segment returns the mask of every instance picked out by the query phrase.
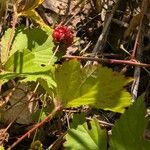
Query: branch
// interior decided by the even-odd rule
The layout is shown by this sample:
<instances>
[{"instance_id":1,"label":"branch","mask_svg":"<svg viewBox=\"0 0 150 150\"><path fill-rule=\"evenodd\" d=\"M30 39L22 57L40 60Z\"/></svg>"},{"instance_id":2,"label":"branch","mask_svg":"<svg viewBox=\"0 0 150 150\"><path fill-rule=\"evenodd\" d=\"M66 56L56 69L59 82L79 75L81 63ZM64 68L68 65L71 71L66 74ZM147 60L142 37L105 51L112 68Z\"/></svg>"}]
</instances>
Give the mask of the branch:
<instances>
[{"instance_id":1,"label":"branch","mask_svg":"<svg viewBox=\"0 0 150 150\"><path fill-rule=\"evenodd\" d=\"M135 60L123 60L113 59L99 58L90 57L76 56L63 56L63 58L68 59L76 59L81 60L92 61L96 61L100 63L115 64L124 64L132 66L136 66L141 67L150 68L150 64L141 63Z\"/></svg>"},{"instance_id":2,"label":"branch","mask_svg":"<svg viewBox=\"0 0 150 150\"><path fill-rule=\"evenodd\" d=\"M109 30L111 22L115 12L118 7L118 5L120 1L121 0L117 0L116 4L113 9L112 12L106 22L103 29L101 34L100 35L94 48L93 51L94 56L98 54L96 53L103 53L101 52L104 47L105 47Z\"/></svg>"},{"instance_id":3,"label":"branch","mask_svg":"<svg viewBox=\"0 0 150 150\"><path fill-rule=\"evenodd\" d=\"M37 129L41 127L46 123L51 120L56 113L62 109L61 106L60 107L59 105L54 108L54 109L42 122L38 123L34 126L32 127L34 128L32 128L18 139L18 140L11 145L7 150L12 150L12 148L13 148L19 143L27 137L29 137L31 134L32 133L37 130Z\"/></svg>"}]
</instances>

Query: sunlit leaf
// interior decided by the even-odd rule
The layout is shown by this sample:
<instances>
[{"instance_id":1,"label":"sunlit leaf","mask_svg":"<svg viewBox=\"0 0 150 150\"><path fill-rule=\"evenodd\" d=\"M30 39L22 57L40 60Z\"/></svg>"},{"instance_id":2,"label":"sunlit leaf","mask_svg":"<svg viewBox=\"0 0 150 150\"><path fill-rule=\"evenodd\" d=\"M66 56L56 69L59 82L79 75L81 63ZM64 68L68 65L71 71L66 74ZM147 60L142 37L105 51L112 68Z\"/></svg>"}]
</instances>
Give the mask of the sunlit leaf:
<instances>
[{"instance_id":1,"label":"sunlit leaf","mask_svg":"<svg viewBox=\"0 0 150 150\"><path fill-rule=\"evenodd\" d=\"M0 150L4 150L6 149L2 146L0 146Z\"/></svg>"},{"instance_id":2,"label":"sunlit leaf","mask_svg":"<svg viewBox=\"0 0 150 150\"><path fill-rule=\"evenodd\" d=\"M17 77L26 78L21 81L27 82L28 81L37 81L38 79L42 79L49 83L48 84L49 88L55 86L55 83L53 79L52 78L52 74L51 70L53 70L54 69L50 66L47 66L43 67L39 65L36 61L37 61L36 57L32 52L28 50L23 50L25 51L19 52L18 51L12 55L6 63L4 67L6 71L0 74L0 78L1 82L4 82L10 79L11 78ZM10 72L7 72L8 71Z\"/></svg>"},{"instance_id":3,"label":"sunlit leaf","mask_svg":"<svg viewBox=\"0 0 150 150\"><path fill-rule=\"evenodd\" d=\"M76 127L78 128L72 128L68 130L66 137L66 143L64 144L65 148L65 150L105 150L107 149L106 134L105 130L102 130L99 125L98 121L95 119L94 119L90 122L90 126L89 128L86 122L82 123L84 124L80 124ZM80 120L80 117L79 118Z\"/></svg>"},{"instance_id":4,"label":"sunlit leaf","mask_svg":"<svg viewBox=\"0 0 150 150\"><path fill-rule=\"evenodd\" d=\"M1 61L3 64L7 61L8 57L8 46L11 33L11 29L7 29L9 30L5 31L5 33L2 38L1 41L1 52L0 50L1 54Z\"/></svg>"},{"instance_id":5,"label":"sunlit leaf","mask_svg":"<svg viewBox=\"0 0 150 150\"><path fill-rule=\"evenodd\" d=\"M44 30L46 29L36 28L30 29L26 29L23 27L19 27L21 28L17 28L16 31L13 43L12 42L12 47L10 51L10 56L14 54L15 52L20 51L20 52L26 49L32 51L32 55L34 55L35 59L35 63L39 64L40 65L47 65L51 59L51 64L55 62L54 61L57 59L54 57L53 56L53 51L54 45L53 43L51 33L52 35L52 30L50 29ZM8 29L4 35L2 39L2 51L5 51L6 48L9 41L10 31L12 29ZM2 53L6 54L4 52Z\"/></svg>"},{"instance_id":6,"label":"sunlit leaf","mask_svg":"<svg viewBox=\"0 0 150 150\"><path fill-rule=\"evenodd\" d=\"M81 68L80 63L74 60L73 61L67 62L57 69L55 75L57 86L57 100L61 101L65 108L66 107L77 107L83 105L89 105L93 107L100 108L117 112L123 112L125 108L131 104L131 96L123 87L131 81L118 73L114 72L106 67L102 67L101 65L94 66L90 66L85 68Z\"/></svg>"}]
</instances>

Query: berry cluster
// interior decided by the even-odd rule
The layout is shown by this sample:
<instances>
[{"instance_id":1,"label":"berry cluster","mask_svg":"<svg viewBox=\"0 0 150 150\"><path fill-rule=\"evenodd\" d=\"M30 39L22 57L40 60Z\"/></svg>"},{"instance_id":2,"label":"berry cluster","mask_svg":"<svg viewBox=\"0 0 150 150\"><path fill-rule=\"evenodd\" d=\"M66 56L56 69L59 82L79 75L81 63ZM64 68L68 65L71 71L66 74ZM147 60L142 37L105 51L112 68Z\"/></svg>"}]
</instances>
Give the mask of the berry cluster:
<instances>
[{"instance_id":1,"label":"berry cluster","mask_svg":"<svg viewBox=\"0 0 150 150\"><path fill-rule=\"evenodd\" d=\"M61 25L59 26L57 26L54 30L52 35L53 39L54 42L57 43L61 43L67 45L65 46L70 46L72 44L73 40L73 33L68 27Z\"/></svg>"}]
</instances>

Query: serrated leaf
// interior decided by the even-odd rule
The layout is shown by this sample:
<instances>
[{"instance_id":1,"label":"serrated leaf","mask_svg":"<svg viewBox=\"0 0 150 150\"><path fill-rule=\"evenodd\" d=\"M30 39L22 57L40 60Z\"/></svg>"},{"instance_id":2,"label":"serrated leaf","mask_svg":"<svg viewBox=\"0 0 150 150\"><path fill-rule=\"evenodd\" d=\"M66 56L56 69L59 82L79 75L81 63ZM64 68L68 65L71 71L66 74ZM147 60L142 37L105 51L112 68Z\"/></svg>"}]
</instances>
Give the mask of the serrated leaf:
<instances>
[{"instance_id":1,"label":"serrated leaf","mask_svg":"<svg viewBox=\"0 0 150 150\"><path fill-rule=\"evenodd\" d=\"M19 76L18 75L17 73L7 72L4 71L0 73L0 83L1 85L7 82L11 79L13 79Z\"/></svg>"},{"instance_id":2,"label":"serrated leaf","mask_svg":"<svg viewBox=\"0 0 150 150\"><path fill-rule=\"evenodd\" d=\"M21 28L20 30L19 27L17 31L16 29L16 34L14 40L10 53L10 56L14 54L14 53L18 51L22 51L26 49L30 50L35 56L35 62L40 65L46 65L48 64L50 59L53 57L51 63L55 63L53 62L57 59L54 57L53 56L53 50L54 46L51 34L52 34L52 30L50 29L45 31L45 30L39 28L27 29Z\"/></svg>"},{"instance_id":3,"label":"serrated leaf","mask_svg":"<svg viewBox=\"0 0 150 150\"><path fill-rule=\"evenodd\" d=\"M47 81L47 88L51 88L55 86L55 82L52 78L52 74L51 70L52 70L51 64L53 64L56 58L54 58L53 53L53 49L54 43L53 45L51 34L52 30L50 29L43 29L37 28L29 29L25 29L22 27L16 29L16 33L15 34L14 39L10 53L10 56L4 66L4 70L1 74L0 77L1 83L5 83L6 82L10 79L12 79L16 77L20 77L24 78L23 82L32 81L36 81L42 78L46 83ZM6 37L3 43L3 48L4 50L7 45L5 44L8 43L8 39ZM5 32L9 35L10 33L9 29ZM50 59L51 61L50 65L48 65Z\"/></svg>"},{"instance_id":4,"label":"serrated leaf","mask_svg":"<svg viewBox=\"0 0 150 150\"><path fill-rule=\"evenodd\" d=\"M110 150L146 150L150 149L150 142L146 141L145 142L143 138L144 128L145 130L147 123L147 119L145 118L146 112L146 108L145 110L144 103L143 96L142 96L130 107L129 108L121 117L115 124L114 128L112 130L112 135L110 139Z\"/></svg>"},{"instance_id":5,"label":"serrated leaf","mask_svg":"<svg viewBox=\"0 0 150 150\"><path fill-rule=\"evenodd\" d=\"M57 91L57 100L61 101L65 108L66 107L77 107L83 105L89 105L93 107L100 108L117 112L123 112L125 108L131 104L131 97L129 93L123 88L128 82L129 84L129 79L127 79L123 76L118 73L114 72L110 69L100 66L102 65L94 66L90 66L85 68L81 68L80 63L74 60L69 62L64 63L61 67L57 69L55 75L57 86L56 93Z\"/></svg>"},{"instance_id":6,"label":"serrated leaf","mask_svg":"<svg viewBox=\"0 0 150 150\"><path fill-rule=\"evenodd\" d=\"M4 67L7 71L0 74L0 81L3 83L7 81L16 77L20 77L25 78L21 81L25 82L32 81L37 81L38 79L42 79L48 82L48 87L51 88L55 87L56 86L55 82L52 77L52 73L53 67L49 66L42 67L36 63L36 57L32 52L28 50L24 50L23 52L18 52L18 51L12 55L6 63ZM8 71L10 72L7 72Z\"/></svg>"},{"instance_id":7,"label":"serrated leaf","mask_svg":"<svg viewBox=\"0 0 150 150\"><path fill-rule=\"evenodd\" d=\"M72 128L67 132L66 139L66 143L64 144L65 150L105 150L107 149L106 134L105 130L102 130L99 125L98 121L95 119L93 119L90 123L90 128L89 130L88 126L86 122L84 124L78 125L78 127L76 129Z\"/></svg>"}]
</instances>

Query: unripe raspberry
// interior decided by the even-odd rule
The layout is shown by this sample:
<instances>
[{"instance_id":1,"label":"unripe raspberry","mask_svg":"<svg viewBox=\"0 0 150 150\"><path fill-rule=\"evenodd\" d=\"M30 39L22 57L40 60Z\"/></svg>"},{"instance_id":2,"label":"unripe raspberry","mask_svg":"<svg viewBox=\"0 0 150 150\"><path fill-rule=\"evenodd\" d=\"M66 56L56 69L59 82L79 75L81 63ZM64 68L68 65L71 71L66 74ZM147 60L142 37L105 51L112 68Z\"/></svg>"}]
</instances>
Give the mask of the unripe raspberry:
<instances>
[{"instance_id":1,"label":"unripe raspberry","mask_svg":"<svg viewBox=\"0 0 150 150\"><path fill-rule=\"evenodd\" d=\"M71 45L73 41L73 34L71 30L67 27L65 26L61 25L57 27L56 27L53 32L52 37L53 37L53 41L56 43L60 43L60 42L66 45L67 46Z\"/></svg>"}]
</instances>

